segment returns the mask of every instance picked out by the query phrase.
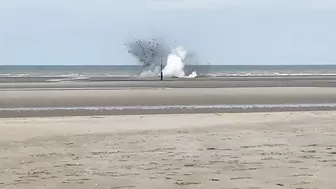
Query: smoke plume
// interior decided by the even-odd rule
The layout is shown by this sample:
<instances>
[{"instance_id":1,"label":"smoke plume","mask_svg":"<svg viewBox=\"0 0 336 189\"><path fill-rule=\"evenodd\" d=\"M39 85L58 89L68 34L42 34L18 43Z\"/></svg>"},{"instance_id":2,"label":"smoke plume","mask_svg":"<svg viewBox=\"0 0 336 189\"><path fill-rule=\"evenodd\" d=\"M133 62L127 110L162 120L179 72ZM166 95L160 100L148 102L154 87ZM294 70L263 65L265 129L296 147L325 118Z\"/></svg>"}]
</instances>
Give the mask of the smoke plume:
<instances>
[{"instance_id":1,"label":"smoke plume","mask_svg":"<svg viewBox=\"0 0 336 189\"><path fill-rule=\"evenodd\" d=\"M164 64L163 73L164 77L192 78L197 76L196 70L193 70L192 73L186 76L184 68L187 60L194 60L191 58L195 57L191 54L189 55L183 46L179 46L174 49L170 50L171 48L166 44L159 40L155 38L151 40L144 40L136 39L135 41L125 44L128 48L128 53L135 57L137 61L141 64L142 68L142 72L140 74L141 77L156 77L160 75L160 70L161 62L163 66Z\"/></svg>"},{"instance_id":2,"label":"smoke plume","mask_svg":"<svg viewBox=\"0 0 336 189\"><path fill-rule=\"evenodd\" d=\"M145 40L135 39L135 41L130 42L126 45L128 48L128 53L129 53L136 58L138 63L142 65L143 69L151 70L152 69L156 66L160 66L161 64L161 59L163 62L163 64L166 64L166 57L168 56L169 52L169 48L166 44L161 41L157 39L153 38L152 40Z\"/></svg>"}]
</instances>

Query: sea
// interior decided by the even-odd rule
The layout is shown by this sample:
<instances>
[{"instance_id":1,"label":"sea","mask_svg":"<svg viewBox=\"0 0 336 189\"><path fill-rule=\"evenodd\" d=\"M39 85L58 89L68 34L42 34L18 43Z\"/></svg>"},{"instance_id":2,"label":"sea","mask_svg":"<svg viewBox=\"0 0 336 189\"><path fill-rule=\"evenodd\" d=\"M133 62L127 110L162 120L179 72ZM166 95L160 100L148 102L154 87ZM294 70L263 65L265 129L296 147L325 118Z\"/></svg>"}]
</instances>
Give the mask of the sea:
<instances>
[{"instance_id":1,"label":"sea","mask_svg":"<svg viewBox=\"0 0 336 189\"><path fill-rule=\"evenodd\" d=\"M136 65L73 65L69 66L59 65L16 65L14 66L0 66L0 78L44 78L45 80L54 81L88 80L96 78L112 80L133 79L146 79L142 74L145 70L140 66ZM185 68L186 76L195 70L197 73L197 77L207 77L211 78L222 77L247 77L280 76L284 77L289 76L331 76L336 75L336 65L186 65Z\"/></svg>"}]
</instances>

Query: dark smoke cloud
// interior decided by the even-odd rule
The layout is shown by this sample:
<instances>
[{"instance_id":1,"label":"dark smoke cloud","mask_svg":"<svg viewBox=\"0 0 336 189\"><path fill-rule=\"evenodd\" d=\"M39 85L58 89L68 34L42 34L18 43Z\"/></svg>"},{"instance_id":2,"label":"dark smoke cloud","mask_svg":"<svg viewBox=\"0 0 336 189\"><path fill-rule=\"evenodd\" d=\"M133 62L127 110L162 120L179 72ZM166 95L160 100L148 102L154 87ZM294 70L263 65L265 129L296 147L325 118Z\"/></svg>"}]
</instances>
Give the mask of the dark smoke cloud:
<instances>
[{"instance_id":1,"label":"dark smoke cloud","mask_svg":"<svg viewBox=\"0 0 336 189\"><path fill-rule=\"evenodd\" d=\"M146 40L136 39L126 44L129 53L136 58L138 62L142 65L144 69L148 69L149 70L153 69L161 64L161 60L164 65L165 65L167 60L167 57L170 52L170 50L169 46L162 41L155 38L154 38L150 40Z\"/></svg>"}]
</instances>

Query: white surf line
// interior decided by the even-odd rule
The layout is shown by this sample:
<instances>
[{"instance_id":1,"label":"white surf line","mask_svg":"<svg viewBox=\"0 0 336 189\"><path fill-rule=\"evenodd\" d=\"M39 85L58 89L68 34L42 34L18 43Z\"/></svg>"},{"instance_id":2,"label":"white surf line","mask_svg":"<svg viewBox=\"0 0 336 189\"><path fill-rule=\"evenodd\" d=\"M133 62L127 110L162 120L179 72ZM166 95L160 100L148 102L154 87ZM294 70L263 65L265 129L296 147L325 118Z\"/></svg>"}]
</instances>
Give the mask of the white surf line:
<instances>
[{"instance_id":1,"label":"white surf line","mask_svg":"<svg viewBox=\"0 0 336 189\"><path fill-rule=\"evenodd\" d=\"M101 111L105 110L110 111L135 110L153 110L176 109L250 109L254 108L260 109L283 108L336 108L336 103L324 103L320 104L235 104L229 105L231 104L208 105L178 105L156 106L94 106L72 107L33 107L11 108L0 108L0 111L53 111L58 110L79 111L83 110L96 111Z\"/></svg>"}]
</instances>

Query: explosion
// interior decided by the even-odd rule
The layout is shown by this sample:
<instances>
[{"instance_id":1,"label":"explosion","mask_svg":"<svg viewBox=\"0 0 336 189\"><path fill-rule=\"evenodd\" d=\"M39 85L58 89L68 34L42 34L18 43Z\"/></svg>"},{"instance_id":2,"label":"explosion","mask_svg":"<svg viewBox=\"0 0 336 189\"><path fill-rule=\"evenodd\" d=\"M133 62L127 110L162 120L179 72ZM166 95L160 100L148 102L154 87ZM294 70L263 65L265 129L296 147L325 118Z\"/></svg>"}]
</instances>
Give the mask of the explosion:
<instances>
[{"instance_id":1,"label":"explosion","mask_svg":"<svg viewBox=\"0 0 336 189\"><path fill-rule=\"evenodd\" d=\"M166 77L191 78L195 78L197 75L196 71L194 71L189 75L186 76L184 69L186 56L188 55L187 51L182 46L178 46L170 51L169 52L169 47L162 42L154 38L150 41L137 39L133 42L125 44L128 48L128 52L134 56L141 65L142 65L143 69L140 75L142 77L156 77L160 75L160 68L161 64L166 66L162 70L163 72L163 76Z\"/></svg>"}]
</instances>

